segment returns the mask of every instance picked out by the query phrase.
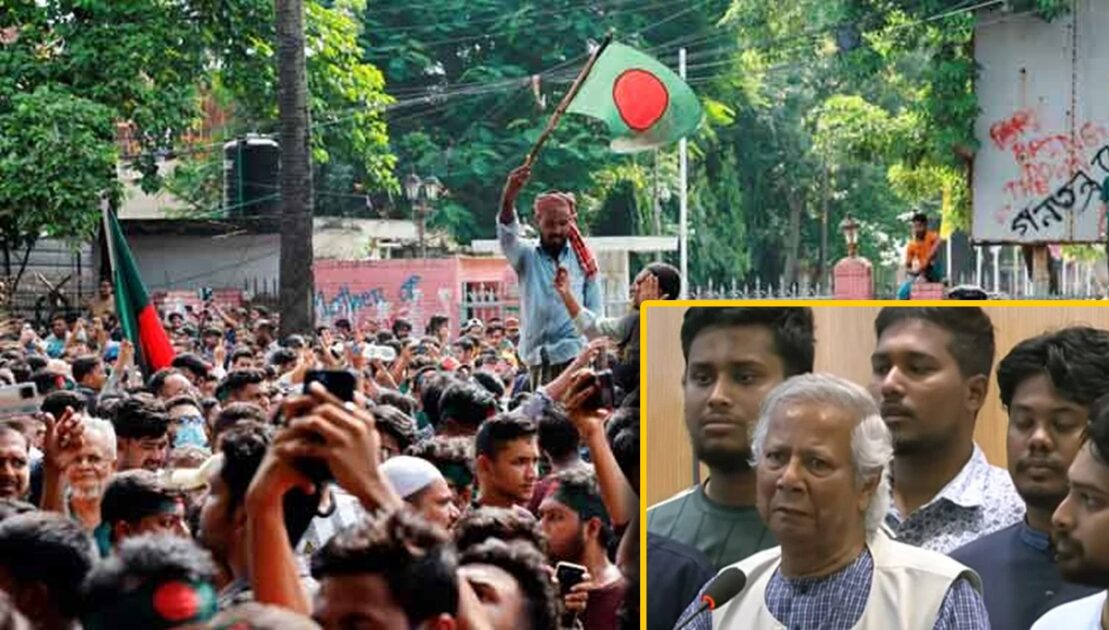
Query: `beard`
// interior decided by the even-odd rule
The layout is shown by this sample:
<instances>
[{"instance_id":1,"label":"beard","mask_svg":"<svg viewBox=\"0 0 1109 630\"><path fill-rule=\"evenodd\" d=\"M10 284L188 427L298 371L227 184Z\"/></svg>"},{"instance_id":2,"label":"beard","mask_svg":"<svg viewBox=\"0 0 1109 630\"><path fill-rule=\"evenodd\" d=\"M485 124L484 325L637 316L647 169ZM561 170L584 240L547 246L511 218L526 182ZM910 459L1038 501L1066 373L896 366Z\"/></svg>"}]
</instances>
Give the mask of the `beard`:
<instances>
[{"instance_id":1,"label":"beard","mask_svg":"<svg viewBox=\"0 0 1109 630\"><path fill-rule=\"evenodd\" d=\"M567 242L567 238L561 237L549 238L541 235L540 240L540 245L543 250L556 260L563 250Z\"/></svg>"},{"instance_id":2,"label":"beard","mask_svg":"<svg viewBox=\"0 0 1109 630\"><path fill-rule=\"evenodd\" d=\"M1056 553L1058 566L1065 580L1069 582L1102 589L1109 587L1109 567L1099 563L1091 563L1081 543L1066 535L1062 535L1052 540Z\"/></svg>"},{"instance_id":3,"label":"beard","mask_svg":"<svg viewBox=\"0 0 1109 630\"><path fill-rule=\"evenodd\" d=\"M103 494L104 484L98 480L96 481L84 481L71 484L71 491L72 497L81 500L93 500L101 498Z\"/></svg>"},{"instance_id":4,"label":"beard","mask_svg":"<svg viewBox=\"0 0 1109 630\"><path fill-rule=\"evenodd\" d=\"M581 564L584 557L585 549L585 531L584 526L579 529L578 535L563 548L556 551L552 550L552 559L557 562L568 562L577 564Z\"/></svg>"},{"instance_id":5,"label":"beard","mask_svg":"<svg viewBox=\"0 0 1109 630\"><path fill-rule=\"evenodd\" d=\"M712 446L708 446L694 439L693 448L695 457L710 468L725 473L736 473L751 470L750 460L752 456L751 448L732 448Z\"/></svg>"}]
</instances>

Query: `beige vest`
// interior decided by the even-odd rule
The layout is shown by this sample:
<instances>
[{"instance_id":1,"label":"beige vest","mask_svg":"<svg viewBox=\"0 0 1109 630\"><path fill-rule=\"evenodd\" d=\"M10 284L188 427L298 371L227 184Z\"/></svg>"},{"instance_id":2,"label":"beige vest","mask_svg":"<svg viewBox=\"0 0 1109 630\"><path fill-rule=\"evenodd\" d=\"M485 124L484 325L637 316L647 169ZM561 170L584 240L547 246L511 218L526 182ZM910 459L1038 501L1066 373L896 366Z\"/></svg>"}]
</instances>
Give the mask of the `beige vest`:
<instances>
[{"instance_id":1,"label":"beige vest","mask_svg":"<svg viewBox=\"0 0 1109 630\"><path fill-rule=\"evenodd\" d=\"M854 630L929 630L933 628L948 590L956 580L962 577L968 578L975 589L981 592L981 580L972 570L944 555L896 542L881 528L867 544L874 561L874 572L867 604ZM765 592L771 578L780 564L781 548L777 547L756 554L731 566L739 568L747 577L747 586L737 597L713 612L712 623L714 630L753 630L786 629L785 625L772 616L765 603Z\"/></svg>"}]
</instances>

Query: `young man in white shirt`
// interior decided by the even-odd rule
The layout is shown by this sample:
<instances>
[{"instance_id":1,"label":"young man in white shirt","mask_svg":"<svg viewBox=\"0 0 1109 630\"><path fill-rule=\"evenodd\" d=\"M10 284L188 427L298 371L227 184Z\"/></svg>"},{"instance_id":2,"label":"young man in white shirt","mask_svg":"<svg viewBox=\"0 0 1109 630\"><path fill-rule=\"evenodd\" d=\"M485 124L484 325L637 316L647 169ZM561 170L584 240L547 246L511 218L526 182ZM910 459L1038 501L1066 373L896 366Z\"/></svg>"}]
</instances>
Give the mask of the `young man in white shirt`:
<instances>
[{"instance_id":1,"label":"young man in white shirt","mask_svg":"<svg viewBox=\"0 0 1109 630\"><path fill-rule=\"evenodd\" d=\"M1052 523L1058 565L1065 580L1103 589L1109 588L1109 525L1109 394L1099 399L1091 407L1085 442L1068 471L1069 492L1054 514ZM1032 630L1053 630L1061 628L1072 630L1103 630L1109 627L1109 609L1106 591L1065 604L1049 611L1033 625Z\"/></svg>"}]
</instances>

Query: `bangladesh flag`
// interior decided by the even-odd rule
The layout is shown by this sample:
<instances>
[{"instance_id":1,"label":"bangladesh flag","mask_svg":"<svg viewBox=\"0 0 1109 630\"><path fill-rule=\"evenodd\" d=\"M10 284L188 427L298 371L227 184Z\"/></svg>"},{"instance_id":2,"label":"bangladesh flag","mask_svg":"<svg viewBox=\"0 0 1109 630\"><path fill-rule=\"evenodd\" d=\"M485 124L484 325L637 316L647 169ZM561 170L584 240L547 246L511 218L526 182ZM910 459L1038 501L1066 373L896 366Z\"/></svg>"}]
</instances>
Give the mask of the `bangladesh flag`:
<instances>
[{"instance_id":1,"label":"bangladesh flag","mask_svg":"<svg viewBox=\"0 0 1109 630\"><path fill-rule=\"evenodd\" d=\"M566 111L587 115L604 121L614 137L611 143L612 150L619 153L628 153L658 147L680 139L695 131L703 118L703 110L695 93L680 77L659 61L631 47L612 41L602 52Z\"/></svg>"},{"instance_id":2,"label":"bangladesh flag","mask_svg":"<svg viewBox=\"0 0 1109 630\"><path fill-rule=\"evenodd\" d=\"M105 209L108 247L113 273L116 309L124 334L135 346L138 362L151 372L168 367L176 355L143 283L138 269L117 219L110 210Z\"/></svg>"}]
</instances>

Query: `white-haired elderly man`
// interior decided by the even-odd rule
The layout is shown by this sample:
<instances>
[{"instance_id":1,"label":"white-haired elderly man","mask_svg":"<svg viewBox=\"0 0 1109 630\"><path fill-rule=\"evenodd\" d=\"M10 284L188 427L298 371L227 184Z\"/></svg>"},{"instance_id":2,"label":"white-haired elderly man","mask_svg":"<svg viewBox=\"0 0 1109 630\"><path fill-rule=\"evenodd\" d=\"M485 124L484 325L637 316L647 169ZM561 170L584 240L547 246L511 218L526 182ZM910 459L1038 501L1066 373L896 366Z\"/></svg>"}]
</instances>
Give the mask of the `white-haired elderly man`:
<instances>
[{"instance_id":1,"label":"white-haired elderly man","mask_svg":"<svg viewBox=\"0 0 1109 630\"><path fill-rule=\"evenodd\" d=\"M746 575L746 588L730 601L698 615L685 627L703 630L776 628L836 630L856 629L945 630L989 629L979 577L966 567L938 553L894 542L881 525L889 503L887 467L892 455L891 436L873 400L862 387L830 375L810 374L792 377L775 388L763 402L752 442L753 462L757 475L757 510L781 545L732 564ZM683 615L680 624L700 607L700 596Z\"/></svg>"},{"instance_id":2,"label":"white-haired elderly man","mask_svg":"<svg viewBox=\"0 0 1109 630\"><path fill-rule=\"evenodd\" d=\"M101 503L104 492L115 469L117 446L114 429L109 421L73 413L68 409L57 421L50 418L44 444L44 484L42 509L70 515L94 535L101 554L105 557L111 550L109 527L101 519Z\"/></svg>"}]
</instances>

